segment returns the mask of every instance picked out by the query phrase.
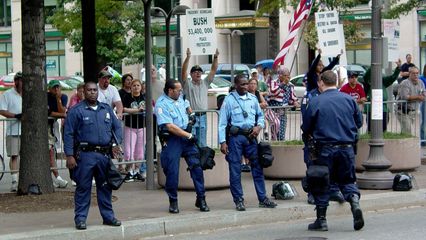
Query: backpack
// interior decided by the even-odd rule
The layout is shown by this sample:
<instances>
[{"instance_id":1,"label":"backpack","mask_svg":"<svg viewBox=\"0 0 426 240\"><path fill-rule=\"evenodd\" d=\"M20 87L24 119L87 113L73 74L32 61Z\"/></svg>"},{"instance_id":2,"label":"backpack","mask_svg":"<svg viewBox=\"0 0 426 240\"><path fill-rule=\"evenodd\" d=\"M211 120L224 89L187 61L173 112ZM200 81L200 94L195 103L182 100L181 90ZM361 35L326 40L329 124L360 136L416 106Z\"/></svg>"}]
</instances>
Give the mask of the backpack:
<instances>
[{"instance_id":1,"label":"backpack","mask_svg":"<svg viewBox=\"0 0 426 240\"><path fill-rule=\"evenodd\" d=\"M411 188L412 190L412 184L413 176L410 175L410 174L403 172L396 174L393 181L392 189L395 191L409 191Z\"/></svg>"},{"instance_id":2,"label":"backpack","mask_svg":"<svg viewBox=\"0 0 426 240\"><path fill-rule=\"evenodd\" d=\"M296 192L294 188L288 182L280 181L281 182L274 183L272 187L272 192L271 196L275 198L275 199L284 200L288 200L292 199L296 196Z\"/></svg>"},{"instance_id":3,"label":"backpack","mask_svg":"<svg viewBox=\"0 0 426 240\"><path fill-rule=\"evenodd\" d=\"M215 152L212 148L206 147L201 147L199 148L200 156L200 163L201 167L203 170L212 169L215 165L214 156L215 158Z\"/></svg>"}]
</instances>

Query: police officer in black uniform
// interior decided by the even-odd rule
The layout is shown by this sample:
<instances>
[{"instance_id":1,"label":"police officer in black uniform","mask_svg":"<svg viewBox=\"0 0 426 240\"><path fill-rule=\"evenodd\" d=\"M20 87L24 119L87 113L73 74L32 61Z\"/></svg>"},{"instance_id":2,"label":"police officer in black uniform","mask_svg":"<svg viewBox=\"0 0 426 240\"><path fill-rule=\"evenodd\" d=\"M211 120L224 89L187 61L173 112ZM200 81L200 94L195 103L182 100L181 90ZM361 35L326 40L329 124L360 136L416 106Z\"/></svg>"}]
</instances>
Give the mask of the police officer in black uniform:
<instances>
[{"instance_id":1,"label":"police officer in black uniform","mask_svg":"<svg viewBox=\"0 0 426 240\"><path fill-rule=\"evenodd\" d=\"M66 155L67 163L67 167L73 170L73 179L77 184L75 192L75 226L78 230L82 230L86 229L86 221L90 205L92 184L92 179L94 176L96 183L96 190L99 210L103 219L103 225L120 226L121 222L115 218L112 206L112 188L106 183L107 175L107 170L110 164L111 152L116 153L120 151L120 146L122 139L122 128L120 122L109 105L97 101L98 93L98 88L96 82L86 82L84 88L85 100L74 106L69 112L65 121L64 134L64 151Z\"/></svg>"},{"instance_id":2,"label":"police officer in black uniform","mask_svg":"<svg viewBox=\"0 0 426 240\"><path fill-rule=\"evenodd\" d=\"M357 136L358 128L362 127L362 113L360 112L356 102L348 95L339 92L336 87L336 75L331 71L325 71L321 76L318 85L322 93L310 101L307 107L306 112L303 116L303 124L302 129L305 134L313 137L318 150L318 158L312 162L313 165L328 166L324 169L329 172L329 179L320 182L333 182L337 183L346 200L350 203L354 221L354 229L359 230L364 226L364 222L361 209L359 203L360 193L356 184L354 146ZM316 231L328 231L326 213L330 195L329 190L329 186L323 186L321 191L313 191L317 213L317 218L315 222L309 225L308 229Z\"/></svg>"}]
</instances>

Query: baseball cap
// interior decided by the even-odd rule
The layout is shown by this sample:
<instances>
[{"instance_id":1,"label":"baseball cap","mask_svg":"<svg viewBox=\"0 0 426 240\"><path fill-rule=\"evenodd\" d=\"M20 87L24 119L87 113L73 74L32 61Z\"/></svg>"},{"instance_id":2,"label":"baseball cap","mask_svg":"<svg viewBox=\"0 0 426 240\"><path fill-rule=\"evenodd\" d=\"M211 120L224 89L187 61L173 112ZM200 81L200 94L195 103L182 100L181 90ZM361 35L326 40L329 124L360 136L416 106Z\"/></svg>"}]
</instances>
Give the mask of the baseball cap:
<instances>
[{"instance_id":1,"label":"baseball cap","mask_svg":"<svg viewBox=\"0 0 426 240\"><path fill-rule=\"evenodd\" d=\"M21 79L23 78L22 72L20 71L16 72L16 73L14 77L14 80Z\"/></svg>"},{"instance_id":2,"label":"baseball cap","mask_svg":"<svg viewBox=\"0 0 426 240\"><path fill-rule=\"evenodd\" d=\"M109 72L105 70L101 70L98 75L98 78L108 77L112 77L112 76Z\"/></svg>"},{"instance_id":3,"label":"baseball cap","mask_svg":"<svg viewBox=\"0 0 426 240\"><path fill-rule=\"evenodd\" d=\"M60 86L60 84L59 80L51 80L50 82L49 80L48 87L48 88L52 88L56 86Z\"/></svg>"},{"instance_id":4,"label":"baseball cap","mask_svg":"<svg viewBox=\"0 0 426 240\"><path fill-rule=\"evenodd\" d=\"M192 73L196 71L198 71L203 72L202 68L198 65L194 65L191 69L190 73L191 72Z\"/></svg>"},{"instance_id":5,"label":"baseball cap","mask_svg":"<svg viewBox=\"0 0 426 240\"><path fill-rule=\"evenodd\" d=\"M359 74L357 72L353 71L348 71L347 73L348 77L358 77Z\"/></svg>"}]
</instances>

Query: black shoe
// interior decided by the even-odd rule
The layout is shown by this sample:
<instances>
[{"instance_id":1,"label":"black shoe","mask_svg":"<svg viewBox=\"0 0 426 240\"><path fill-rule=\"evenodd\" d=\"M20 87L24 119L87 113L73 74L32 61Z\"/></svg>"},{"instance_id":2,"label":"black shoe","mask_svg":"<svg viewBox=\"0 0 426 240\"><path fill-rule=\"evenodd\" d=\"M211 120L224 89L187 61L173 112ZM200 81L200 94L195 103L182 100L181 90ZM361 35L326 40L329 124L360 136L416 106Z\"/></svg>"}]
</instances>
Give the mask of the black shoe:
<instances>
[{"instance_id":1,"label":"black shoe","mask_svg":"<svg viewBox=\"0 0 426 240\"><path fill-rule=\"evenodd\" d=\"M137 179L136 180L144 182L145 180L145 179L138 171L134 176L133 174L133 179Z\"/></svg>"},{"instance_id":2,"label":"black shoe","mask_svg":"<svg viewBox=\"0 0 426 240\"><path fill-rule=\"evenodd\" d=\"M308 225L308 230L315 231L328 231L328 228L326 219L326 215L327 207L321 207L317 206L316 211L317 218L314 223Z\"/></svg>"},{"instance_id":3,"label":"black shoe","mask_svg":"<svg viewBox=\"0 0 426 240\"><path fill-rule=\"evenodd\" d=\"M244 172L250 172L251 171L251 167L247 164L242 164L241 167L241 171Z\"/></svg>"},{"instance_id":4,"label":"black shoe","mask_svg":"<svg viewBox=\"0 0 426 240\"><path fill-rule=\"evenodd\" d=\"M335 201L340 203L341 204L345 202L345 200L343 194L338 190L339 191L335 191L330 193L330 197L329 200L331 201Z\"/></svg>"},{"instance_id":5,"label":"black shoe","mask_svg":"<svg viewBox=\"0 0 426 240\"><path fill-rule=\"evenodd\" d=\"M115 218L114 218L110 221L105 221L104 219L103 224L104 225L114 226L118 227L116 226L121 226L121 221Z\"/></svg>"},{"instance_id":6,"label":"black shoe","mask_svg":"<svg viewBox=\"0 0 426 240\"><path fill-rule=\"evenodd\" d=\"M128 172L125 177L124 180L126 182L133 182L134 181L133 176L130 172Z\"/></svg>"},{"instance_id":7,"label":"black shoe","mask_svg":"<svg viewBox=\"0 0 426 240\"><path fill-rule=\"evenodd\" d=\"M310 193L308 193L308 197L307 202L308 204L315 205L315 200L312 194Z\"/></svg>"},{"instance_id":8,"label":"black shoe","mask_svg":"<svg viewBox=\"0 0 426 240\"><path fill-rule=\"evenodd\" d=\"M259 207L264 208L274 208L278 205L276 203L271 201L270 199L266 197L263 201L259 202Z\"/></svg>"},{"instance_id":9,"label":"black shoe","mask_svg":"<svg viewBox=\"0 0 426 240\"><path fill-rule=\"evenodd\" d=\"M86 230L87 228L86 222L82 221L81 221L77 223L76 222L75 226L77 230Z\"/></svg>"},{"instance_id":10,"label":"black shoe","mask_svg":"<svg viewBox=\"0 0 426 240\"><path fill-rule=\"evenodd\" d=\"M205 197L202 198L197 198L196 203L195 201L195 206L201 210L199 211L206 212L210 211L210 210L205 200Z\"/></svg>"},{"instance_id":11,"label":"black shoe","mask_svg":"<svg viewBox=\"0 0 426 240\"><path fill-rule=\"evenodd\" d=\"M364 221L362 211L359 204L359 199L358 195L353 195L350 200L351 209L352 215L353 213L354 224L354 228L355 230L359 230L363 228L364 224Z\"/></svg>"},{"instance_id":12,"label":"black shoe","mask_svg":"<svg viewBox=\"0 0 426 240\"><path fill-rule=\"evenodd\" d=\"M170 213L176 214L179 213L178 204L177 200L170 200L169 210L169 214Z\"/></svg>"},{"instance_id":13,"label":"black shoe","mask_svg":"<svg viewBox=\"0 0 426 240\"><path fill-rule=\"evenodd\" d=\"M246 209L244 204L244 200L241 200L237 202L236 205L236 210L239 211L245 211Z\"/></svg>"}]
</instances>

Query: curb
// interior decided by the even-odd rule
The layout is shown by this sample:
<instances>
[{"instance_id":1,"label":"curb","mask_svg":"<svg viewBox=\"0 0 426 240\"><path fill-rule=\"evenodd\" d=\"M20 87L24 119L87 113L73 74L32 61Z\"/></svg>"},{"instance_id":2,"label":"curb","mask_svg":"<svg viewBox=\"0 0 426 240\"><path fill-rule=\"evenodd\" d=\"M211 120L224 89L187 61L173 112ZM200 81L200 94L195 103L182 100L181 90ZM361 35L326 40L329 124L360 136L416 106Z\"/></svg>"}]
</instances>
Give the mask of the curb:
<instances>
[{"instance_id":1,"label":"curb","mask_svg":"<svg viewBox=\"0 0 426 240\"><path fill-rule=\"evenodd\" d=\"M214 210L211 212L169 216L157 218L127 221L123 222L123 225L119 227L99 226L90 226L86 231L80 231L73 228L64 228L44 230L13 234L0 236L0 239L10 240L13 239L50 239L54 240L58 239L100 239L104 240L111 239L124 239L148 237L167 235L217 229L229 227L277 222L282 222L300 219L315 218L314 206L298 201L280 201L279 205L276 209L250 208L244 212L240 212L233 210ZM364 212L394 209L411 206L422 206L426 205L426 189L419 189L407 192L389 192L363 195L361 199L361 206ZM351 216L350 208L348 204L330 203L327 214L330 216L335 215L346 215Z\"/></svg>"}]
</instances>

